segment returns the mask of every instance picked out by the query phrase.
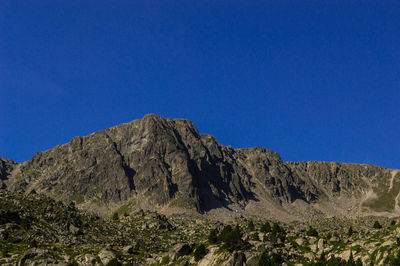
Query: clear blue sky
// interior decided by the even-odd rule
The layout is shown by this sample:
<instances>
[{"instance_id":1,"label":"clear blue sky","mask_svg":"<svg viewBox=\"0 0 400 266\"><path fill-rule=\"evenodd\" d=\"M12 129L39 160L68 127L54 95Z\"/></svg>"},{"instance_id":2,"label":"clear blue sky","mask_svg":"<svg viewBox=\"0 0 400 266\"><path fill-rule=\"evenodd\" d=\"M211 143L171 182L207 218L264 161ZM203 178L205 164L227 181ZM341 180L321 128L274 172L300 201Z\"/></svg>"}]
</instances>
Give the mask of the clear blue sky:
<instances>
[{"instance_id":1,"label":"clear blue sky","mask_svg":"<svg viewBox=\"0 0 400 266\"><path fill-rule=\"evenodd\" d=\"M194 122L200 132L214 134L222 144L238 147L267 147L280 153L283 159L292 161L315 160L367 163L400 169L400 1L166 1L107 1L3 0L0 4L0 156L21 162L31 158L36 153L67 142L76 135L86 135L98 130L143 117L147 113L156 113L165 117L186 118Z\"/></svg>"}]
</instances>

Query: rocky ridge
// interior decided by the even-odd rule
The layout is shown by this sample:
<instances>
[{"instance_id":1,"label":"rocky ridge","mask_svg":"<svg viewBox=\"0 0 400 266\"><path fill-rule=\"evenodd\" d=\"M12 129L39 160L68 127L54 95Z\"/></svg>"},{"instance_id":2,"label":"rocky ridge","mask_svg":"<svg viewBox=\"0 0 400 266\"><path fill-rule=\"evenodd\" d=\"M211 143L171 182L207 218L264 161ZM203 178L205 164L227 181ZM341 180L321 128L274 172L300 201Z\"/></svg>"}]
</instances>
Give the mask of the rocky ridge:
<instances>
[{"instance_id":1,"label":"rocky ridge","mask_svg":"<svg viewBox=\"0 0 400 266\"><path fill-rule=\"evenodd\" d=\"M30 160L20 164L4 159L0 160L0 174L2 185L11 191L28 193L32 190L66 202L73 201L83 208L94 210L107 215L122 205L129 205L132 210L144 209L155 210L167 213L175 212L196 213L234 217L240 215L255 215L283 220L302 220L311 218L339 216L352 217L367 215L376 215L395 216L400 213L398 199L400 191L400 171L369 165L321 162L284 162L276 152L263 148L236 149L219 144L214 136L200 133L190 121L182 119L167 119L151 114L141 119L100 131L87 136L74 138L68 143L37 154Z\"/></svg>"}]
</instances>

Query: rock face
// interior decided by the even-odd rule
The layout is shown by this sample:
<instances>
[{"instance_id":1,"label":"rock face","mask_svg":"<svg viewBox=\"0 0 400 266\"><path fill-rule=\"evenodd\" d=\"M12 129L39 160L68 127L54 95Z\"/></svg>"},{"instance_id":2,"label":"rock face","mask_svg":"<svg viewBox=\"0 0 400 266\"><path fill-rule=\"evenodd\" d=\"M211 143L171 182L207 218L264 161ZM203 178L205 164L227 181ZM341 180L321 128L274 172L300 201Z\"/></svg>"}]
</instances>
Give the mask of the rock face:
<instances>
[{"instance_id":1,"label":"rock face","mask_svg":"<svg viewBox=\"0 0 400 266\"><path fill-rule=\"evenodd\" d=\"M0 188L6 187L4 183L6 179L7 180L10 175L12 170L17 164L16 162L2 158L0 158Z\"/></svg>"},{"instance_id":2,"label":"rock face","mask_svg":"<svg viewBox=\"0 0 400 266\"><path fill-rule=\"evenodd\" d=\"M318 162L287 163L282 161L278 153L264 148L238 149L220 145L213 136L200 134L190 121L182 119L167 119L151 114L142 119L123 124L82 137L75 137L68 143L37 154L29 161L19 164L4 159L0 159L0 176L2 184L12 191L29 192L33 190L58 199L80 203L95 202L99 204L112 202L118 205L122 202L134 201L142 208L158 208L167 207L192 209L202 213L218 208L226 208L230 211L232 206L246 212L251 208L254 213L262 215L264 208L274 206L287 214L288 219L299 219L298 213L305 208L316 215L349 215L376 212L395 213L399 211L398 198L400 191L400 175L397 171L375 166L365 165Z\"/></svg>"}]
</instances>

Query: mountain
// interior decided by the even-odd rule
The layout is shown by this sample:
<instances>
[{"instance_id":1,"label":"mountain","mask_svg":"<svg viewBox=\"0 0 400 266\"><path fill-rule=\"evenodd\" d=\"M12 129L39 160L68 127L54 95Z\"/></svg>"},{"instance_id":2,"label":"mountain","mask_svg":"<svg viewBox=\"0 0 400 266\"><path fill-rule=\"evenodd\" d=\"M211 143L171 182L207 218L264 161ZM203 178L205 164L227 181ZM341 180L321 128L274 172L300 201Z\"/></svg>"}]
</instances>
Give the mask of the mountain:
<instances>
[{"instance_id":1,"label":"mountain","mask_svg":"<svg viewBox=\"0 0 400 266\"><path fill-rule=\"evenodd\" d=\"M370 215L391 216L399 215L400 176L399 171L371 165L351 164L332 162L284 162L276 152L263 148L236 149L219 144L214 136L199 133L195 126L189 121L184 119L167 119L151 113L140 119L81 137L75 137L68 143L37 154L32 159L20 164L4 159L0 159L0 173L1 185L9 191L28 193L33 191L66 202L74 201L79 207L103 214L109 214L119 208L156 210L166 214L181 212L194 214L198 213L219 219L245 215L265 217L284 221L336 216L353 217Z\"/></svg>"}]
</instances>

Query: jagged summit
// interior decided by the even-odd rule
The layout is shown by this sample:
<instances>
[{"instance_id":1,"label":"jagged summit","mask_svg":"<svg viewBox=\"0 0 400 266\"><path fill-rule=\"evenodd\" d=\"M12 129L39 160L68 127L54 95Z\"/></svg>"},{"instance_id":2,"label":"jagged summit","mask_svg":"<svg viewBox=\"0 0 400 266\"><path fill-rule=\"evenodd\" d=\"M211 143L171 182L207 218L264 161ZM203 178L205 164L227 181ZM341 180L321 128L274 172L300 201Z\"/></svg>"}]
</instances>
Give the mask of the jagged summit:
<instances>
[{"instance_id":1,"label":"jagged summit","mask_svg":"<svg viewBox=\"0 0 400 266\"><path fill-rule=\"evenodd\" d=\"M85 136L75 137L68 143L37 154L32 159L20 164L4 159L0 159L0 175L2 186L10 190L28 193L33 191L66 201L74 201L91 210L117 207L127 203L132 208L145 209L193 211L201 213L215 213L227 215L225 213L264 216L290 220L322 216L342 215L346 216L372 214L394 215L399 213L398 196L400 191L399 172L377 166L321 162L283 162L278 153L264 148L235 149L219 144L214 136L199 133L193 123L184 119L174 119L164 118L155 114L148 114L141 119L135 120Z\"/></svg>"}]
</instances>

